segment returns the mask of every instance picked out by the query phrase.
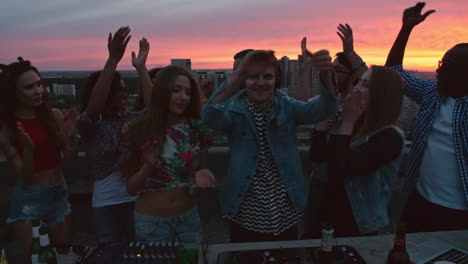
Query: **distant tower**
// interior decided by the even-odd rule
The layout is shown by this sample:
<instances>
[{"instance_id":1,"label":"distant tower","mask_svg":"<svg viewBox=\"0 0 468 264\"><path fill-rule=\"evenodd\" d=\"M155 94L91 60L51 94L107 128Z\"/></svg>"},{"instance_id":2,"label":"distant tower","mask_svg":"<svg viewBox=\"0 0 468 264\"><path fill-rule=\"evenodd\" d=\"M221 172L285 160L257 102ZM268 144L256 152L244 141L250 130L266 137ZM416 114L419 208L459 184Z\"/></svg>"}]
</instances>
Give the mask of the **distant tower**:
<instances>
[{"instance_id":1,"label":"distant tower","mask_svg":"<svg viewBox=\"0 0 468 264\"><path fill-rule=\"evenodd\" d=\"M178 66L186 69L190 71L191 71L191 60L189 59L171 59L171 65Z\"/></svg>"},{"instance_id":2,"label":"distant tower","mask_svg":"<svg viewBox=\"0 0 468 264\"><path fill-rule=\"evenodd\" d=\"M281 83L280 88L290 88L288 87L288 83L289 77L288 79L289 67L289 59L287 56L283 56L280 60L281 70Z\"/></svg>"},{"instance_id":3,"label":"distant tower","mask_svg":"<svg viewBox=\"0 0 468 264\"><path fill-rule=\"evenodd\" d=\"M196 70L194 71L193 72L195 76L197 81L200 82L204 79L206 79L210 77L208 74L208 73L209 72L205 71Z\"/></svg>"}]
</instances>

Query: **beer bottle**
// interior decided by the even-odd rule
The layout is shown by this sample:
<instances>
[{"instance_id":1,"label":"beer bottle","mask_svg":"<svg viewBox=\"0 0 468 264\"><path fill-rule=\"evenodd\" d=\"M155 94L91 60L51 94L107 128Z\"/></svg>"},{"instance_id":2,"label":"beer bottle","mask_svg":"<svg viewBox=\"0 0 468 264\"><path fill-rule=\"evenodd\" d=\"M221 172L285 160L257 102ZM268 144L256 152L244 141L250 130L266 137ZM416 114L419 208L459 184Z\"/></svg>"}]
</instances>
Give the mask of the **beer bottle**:
<instances>
[{"instance_id":1,"label":"beer bottle","mask_svg":"<svg viewBox=\"0 0 468 264\"><path fill-rule=\"evenodd\" d=\"M406 224L402 223L399 223L397 229L396 236L394 240L394 245L390 252L389 253L387 259L387 263L390 264L410 264L410 259L409 255L406 250L405 239L406 228Z\"/></svg>"},{"instance_id":2,"label":"beer bottle","mask_svg":"<svg viewBox=\"0 0 468 264\"><path fill-rule=\"evenodd\" d=\"M49 237L46 230L42 225L39 230L40 238L40 251L38 259L40 264L57 264L57 259L56 254L52 247L50 243Z\"/></svg>"},{"instance_id":3,"label":"beer bottle","mask_svg":"<svg viewBox=\"0 0 468 264\"><path fill-rule=\"evenodd\" d=\"M263 264L269 264L269 262L271 255L269 251L265 251L263 255Z\"/></svg>"},{"instance_id":4,"label":"beer bottle","mask_svg":"<svg viewBox=\"0 0 468 264\"><path fill-rule=\"evenodd\" d=\"M39 231L40 227L40 221L38 220L33 220L32 223L32 238L33 238L31 250L32 253L31 258L31 263L34 264L39 264L39 255L41 247L40 246L40 235Z\"/></svg>"},{"instance_id":5,"label":"beer bottle","mask_svg":"<svg viewBox=\"0 0 468 264\"><path fill-rule=\"evenodd\" d=\"M278 264L275 257L274 256L270 256L269 261L270 264Z\"/></svg>"},{"instance_id":6,"label":"beer bottle","mask_svg":"<svg viewBox=\"0 0 468 264\"><path fill-rule=\"evenodd\" d=\"M8 264L8 261L4 250L3 248L1 253L0 260L0 264Z\"/></svg>"},{"instance_id":7,"label":"beer bottle","mask_svg":"<svg viewBox=\"0 0 468 264\"><path fill-rule=\"evenodd\" d=\"M317 254L318 263L321 264L329 264L333 263L332 241L333 235L334 230L332 225L330 224L325 224L322 230L322 240L320 249Z\"/></svg>"}]
</instances>

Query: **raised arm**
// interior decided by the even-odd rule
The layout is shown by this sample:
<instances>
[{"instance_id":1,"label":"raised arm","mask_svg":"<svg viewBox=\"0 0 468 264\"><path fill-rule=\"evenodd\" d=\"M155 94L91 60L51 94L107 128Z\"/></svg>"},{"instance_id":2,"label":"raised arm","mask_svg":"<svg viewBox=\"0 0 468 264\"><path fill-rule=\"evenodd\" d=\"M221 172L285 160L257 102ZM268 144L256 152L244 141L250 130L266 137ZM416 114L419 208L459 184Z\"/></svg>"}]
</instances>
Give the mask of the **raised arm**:
<instances>
[{"instance_id":1,"label":"raised arm","mask_svg":"<svg viewBox=\"0 0 468 264\"><path fill-rule=\"evenodd\" d=\"M297 83L297 97L299 100L306 101L310 98L311 78L312 74L311 72L312 70L311 59L307 53L307 39L305 36L301 41L302 62L300 66L300 70Z\"/></svg>"},{"instance_id":2,"label":"raised arm","mask_svg":"<svg viewBox=\"0 0 468 264\"><path fill-rule=\"evenodd\" d=\"M317 68L320 72L319 74L320 80L324 86L328 91L331 95L336 96L336 84L333 78L333 66L331 58L328 50L320 50L315 53L311 53L308 49L307 53L311 58L312 66Z\"/></svg>"},{"instance_id":3,"label":"raised arm","mask_svg":"<svg viewBox=\"0 0 468 264\"><path fill-rule=\"evenodd\" d=\"M319 70L321 92L320 96L317 96L306 102L299 101L286 98L286 99L291 100L291 107L293 107L293 118L300 124L313 124L323 120L329 117L336 112L337 108L336 91L336 85L333 76L331 58L327 50L322 50L312 53L307 50L307 52L311 58L311 64Z\"/></svg>"},{"instance_id":4,"label":"raised arm","mask_svg":"<svg viewBox=\"0 0 468 264\"><path fill-rule=\"evenodd\" d=\"M97 120L104 108L110 91L112 80L118 64L124 55L126 47L131 37L130 32L130 28L128 27L121 27L116 31L114 37L110 32L108 38L108 47L109 55L103 70L92 91L87 108L85 110L88 116L93 120Z\"/></svg>"},{"instance_id":5,"label":"raised arm","mask_svg":"<svg viewBox=\"0 0 468 264\"><path fill-rule=\"evenodd\" d=\"M422 22L431 14L435 12L435 10L430 10L421 15L421 12L426 3L423 2L419 2L414 6L406 9L403 14L403 21L402 26L392 47L387 57L386 66L394 66L402 64L405 50L411 32L415 26Z\"/></svg>"},{"instance_id":6,"label":"raised arm","mask_svg":"<svg viewBox=\"0 0 468 264\"><path fill-rule=\"evenodd\" d=\"M146 62L149 52L150 47L149 43L146 38L143 37L139 43L139 49L138 56L135 55L135 52L132 51L132 64L135 68L139 76L142 90L143 100L145 107L147 107L150 105L152 89L152 82L149 76L148 70L146 66Z\"/></svg>"},{"instance_id":7,"label":"raised arm","mask_svg":"<svg viewBox=\"0 0 468 264\"><path fill-rule=\"evenodd\" d=\"M232 126L232 121L229 109L230 99L244 86L247 75L247 63L251 55L261 51L251 51L243 58L238 68L234 70L228 80L219 86L205 105L202 110L201 116L206 125L212 129L225 132L229 132Z\"/></svg>"},{"instance_id":8,"label":"raised arm","mask_svg":"<svg viewBox=\"0 0 468 264\"><path fill-rule=\"evenodd\" d=\"M352 66L352 70L356 77L360 78L368 68L366 64L359 55L355 52L354 45L354 40L352 28L347 24L344 25L339 23L337 35L339 36L342 41L343 48L343 52L346 57Z\"/></svg>"},{"instance_id":9,"label":"raised arm","mask_svg":"<svg viewBox=\"0 0 468 264\"><path fill-rule=\"evenodd\" d=\"M421 15L421 11L425 4L424 2L419 2L414 6L406 9L403 14L403 22L399 33L390 51L386 62L386 66L389 66L400 72L405 86L405 95L407 96L420 105L426 93L437 88L436 82L431 80L423 80L416 77L403 69L402 64L406 45L412 30L414 27L426 19L426 17L435 12L435 10L430 10Z\"/></svg>"},{"instance_id":10,"label":"raised arm","mask_svg":"<svg viewBox=\"0 0 468 264\"><path fill-rule=\"evenodd\" d=\"M240 88L245 80L241 67L233 71L231 75L227 81L223 90L215 95L215 97L208 101L208 104L213 104L211 105L219 104L224 102L234 95Z\"/></svg>"}]
</instances>

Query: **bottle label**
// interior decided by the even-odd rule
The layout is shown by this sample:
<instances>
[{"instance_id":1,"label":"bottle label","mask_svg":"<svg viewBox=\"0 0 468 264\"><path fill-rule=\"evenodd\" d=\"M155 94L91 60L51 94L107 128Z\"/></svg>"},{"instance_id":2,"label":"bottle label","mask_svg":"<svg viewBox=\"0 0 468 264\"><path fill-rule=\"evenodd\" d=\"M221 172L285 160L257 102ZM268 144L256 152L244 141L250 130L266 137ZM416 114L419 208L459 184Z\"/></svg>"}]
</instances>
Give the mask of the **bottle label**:
<instances>
[{"instance_id":1,"label":"bottle label","mask_svg":"<svg viewBox=\"0 0 468 264\"><path fill-rule=\"evenodd\" d=\"M49 246L50 243L48 234L44 234L40 236L40 245L41 247L45 247Z\"/></svg>"},{"instance_id":2,"label":"bottle label","mask_svg":"<svg viewBox=\"0 0 468 264\"><path fill-rule=\"evenodd\" d=\"M31 263L34 264L39 264L39 254L32 254L31 259Z\"/></svg>"},{"instance_id":3,"label":"bottle label","mask_svg":"<svg viewBox=\"0 0 468 264\"><path fill-rule=\"evenodd\" d=\"M334 230L333 229L329 230L323 229L322 232L322 236L321 249L326 252L331 252L332 250L332 239Z\"/></svg>"},{"instance_id":4,"label":"bottle label","mask_svg":"<svg viewBox=\"0 0 468 264\"><path fill-rule=\"evenodd\" d=\"M39 230L39 226L35 227L33 227L32 230L32 237L35 238L39 238L40 236Z\"/></svg>"}]
</instances>

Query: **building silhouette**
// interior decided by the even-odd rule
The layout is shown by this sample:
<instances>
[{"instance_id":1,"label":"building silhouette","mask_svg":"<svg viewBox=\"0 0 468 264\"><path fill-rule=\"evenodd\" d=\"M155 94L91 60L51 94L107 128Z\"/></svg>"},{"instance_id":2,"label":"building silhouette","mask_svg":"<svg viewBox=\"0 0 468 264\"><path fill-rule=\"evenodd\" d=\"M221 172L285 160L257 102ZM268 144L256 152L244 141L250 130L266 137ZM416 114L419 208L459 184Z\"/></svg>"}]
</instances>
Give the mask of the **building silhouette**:
<instances>
[{"instance_id":1,"label":"building silhouette","mask_svg":"<svg viewBox=\"0 0 468 264\"><path fill-rule=\"evenodd\" d=\"M171 65L172 65L184 68L190 71L191 71L191 60L189 59L171 59Z\"/></svg>"}]
</instances>

